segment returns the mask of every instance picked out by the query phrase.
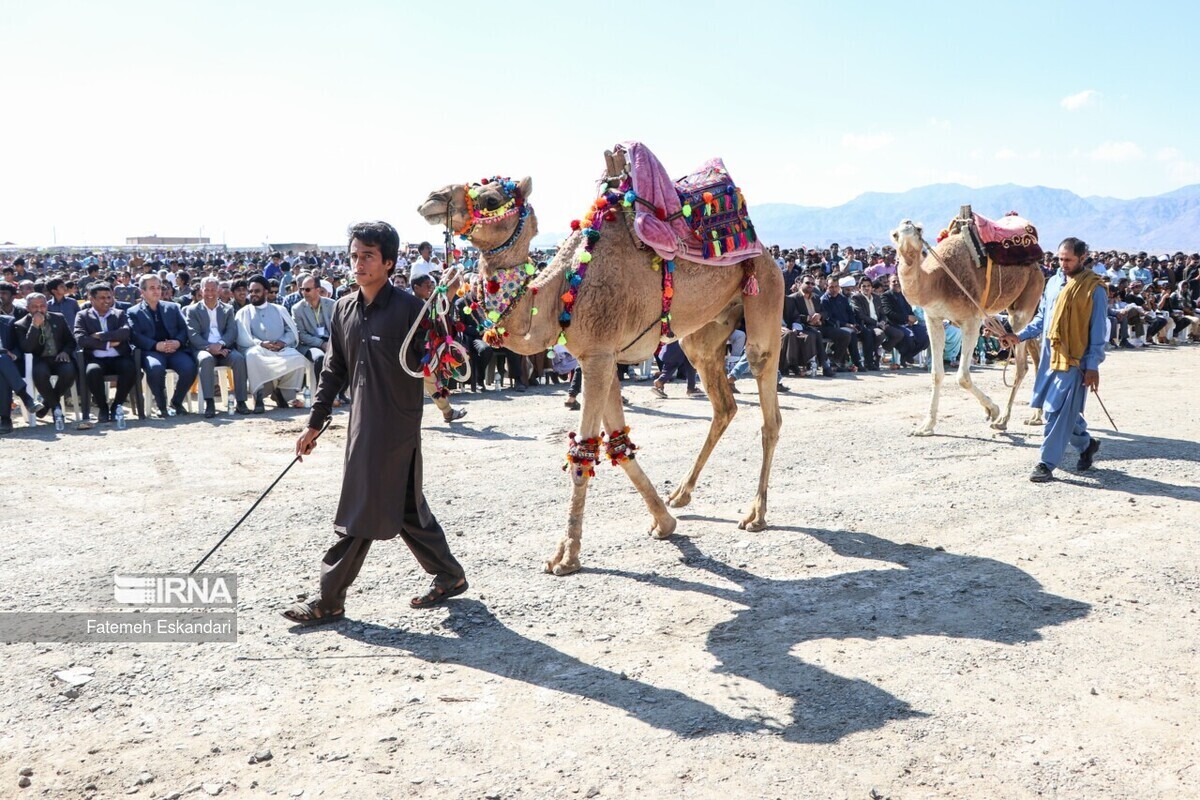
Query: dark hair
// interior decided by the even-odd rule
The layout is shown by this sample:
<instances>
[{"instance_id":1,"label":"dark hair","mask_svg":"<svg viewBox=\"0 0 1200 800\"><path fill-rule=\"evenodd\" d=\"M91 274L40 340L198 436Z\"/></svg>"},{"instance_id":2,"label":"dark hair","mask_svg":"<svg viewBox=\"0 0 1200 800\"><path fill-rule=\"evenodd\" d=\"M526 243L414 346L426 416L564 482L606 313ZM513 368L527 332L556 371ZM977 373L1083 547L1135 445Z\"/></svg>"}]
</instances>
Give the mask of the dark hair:
<instances>
[{"instance_id":1,"label":"dark hair","mask_svg":"<svg viewBox=\"0 0 1200 800\"><path fill-rule=\"evenodd\" d=\"M9 282L5 281L0 283L0 291L6 291L15 295L17 291L17 286Z\"/></svg>"},{"instance_id":2,"label":"dark hair","mask_svg":"<svg viewBox=\"0 0 1200 800\"><path fill-rule=\"evenodd\" d=\"M1060 242L1059 249L1065 247L1069 248L1075 257L1081 257L1088 253L1088 245L1082 240L1075 237L1069 237Z\"/></svg>"},{"instance_id":3,"label":"dark hair","mask_svg":"<svg viewBox=\"0 0 1200 800\"><path fill-rule=\"evenodd\" d=\"M427 272L418 276L409 283L414 288L425 283L432 283L432 278Z\"/></svg>"},{"instance_id":4,"label":"dark hair","mask_svg":"<svg viewBox=\"0 0 1200 800\"><path fill-rule=\"evenodd\" d=\"M89 285L88 292L89 299L95 297L98 293L107 291L111 293L112 289L109 284L102 282L95 282Z\"/></svg>"},{"instance_id":5,"label":"dark hair","mask_svg":"<svg viewBox=\"0 0 1200 800\"><path fill-rule=\"evenodd\" d=\"M190 282L191 278L189 274L185 271L180 270L176 276L176 280L183 280L186 284L186 282Z\"/></svg>"},{"instance_id":6,"label":"dark hair","mask_svg":"<svg viewBox=\"0 0 1200 800\"><path fill-rule=\"evenodd\" d=\"M381 220L371 222L360 222L350 227L348 231L348 250L351 243L357 239L361 244L378 247L383 261L392 264L386 273L390 276L394 270L398 256L399 244L399 237L397 231L388 223Z\"/></svg>"},{"instance_id":7,"label":"dark hair","mask_svg":"<svg viewBox=\"0 0 1200 800\"><path fill-rule=\"evenodd\" d=\"M248 289L248 282L244 279L237 279L232 282L230 286L231 292L240 289Z\"/></svg>"},{"instance_id":8,"label":"dark hair","mask_svg":"<svg viewBox=\"0 0 1200 800\"><path fill-rule=\"evenodd\" d=\"M26 264L24 257L17 257L13 262L13 267L20 266L25 266Z\"/></svg>"},{"instance_id":9,"label":"dark hair","mask_svg":"<svg viewBox=\"0 0 1200 800\"><path fill-rule=\"evenodd\" d=\"M419 244L417 248L418 252L427 248L433 250L431 245L428 241L424 241Z\"/></svg>"},{"instance_id":10,"label":"dark hair","mask_svg":"<svg viewBox=\"0 0 1200 800\"><path fill-rule=\"evenodd\" d=\"M47 291L51 291L65 285L64 279L55 277L47 281L45 287Z\"/></svg>"},{"instance_id":11,"label":"dark hair","mask_svg":"<svg viewBox=\"0 0 1200 800\"><path fill-rule=\"evenodd\" d=\"M259 284L263 286L264 290L269 291L270 289L270 282L261 274L252 275L246 282L248 287L251 284Z\"/></svg>"}]
</instances>

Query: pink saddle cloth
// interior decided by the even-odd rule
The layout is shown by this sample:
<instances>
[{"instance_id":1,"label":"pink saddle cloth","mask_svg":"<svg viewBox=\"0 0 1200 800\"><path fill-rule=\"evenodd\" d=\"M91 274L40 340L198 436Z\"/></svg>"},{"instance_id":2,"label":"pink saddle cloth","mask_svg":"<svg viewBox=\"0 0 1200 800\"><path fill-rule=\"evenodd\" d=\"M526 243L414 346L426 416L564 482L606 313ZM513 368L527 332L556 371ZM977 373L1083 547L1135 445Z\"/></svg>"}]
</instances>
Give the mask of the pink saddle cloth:
<instances>
[{"instance_id":1,"label":"pink saddle cloth","mask_svg":"<svg viewBox=\"0 0 1200 800\"><path fill-rule=\"evenodd\" d=\"M1037 230L1029 221L1019 216L1013 211L998 220L991 220L977 213L973 214L975 224L987 254L995 263L1003 265L1019 265L1041 260L1043 252L1039 245Z\"/></svg>"},{"instance_id":2,"label":"pink saddle cloth","mask_svg":"<svg viewBox=\"0 0 1200 800\"><path fill-rule=\"evenodd\" d=\"M693 262L718 266L736 265L762 253L762 245L757 239L748 215L744 200L729 176L721 159L710 159L699 169L677 182L672 180L656 156L641 142L626 142L616 146L625 154L632 191L636 194L634 231L638 238L665 260L680 258Z\"/></svg>"}]
</instances>

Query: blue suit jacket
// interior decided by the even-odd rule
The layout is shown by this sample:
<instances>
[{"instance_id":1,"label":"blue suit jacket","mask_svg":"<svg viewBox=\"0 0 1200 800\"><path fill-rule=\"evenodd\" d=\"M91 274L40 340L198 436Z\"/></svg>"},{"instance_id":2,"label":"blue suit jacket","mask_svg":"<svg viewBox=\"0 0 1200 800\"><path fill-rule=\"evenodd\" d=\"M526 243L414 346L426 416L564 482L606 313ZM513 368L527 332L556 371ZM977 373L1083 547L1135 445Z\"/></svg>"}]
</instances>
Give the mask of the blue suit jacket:
<instances>
[{"instance_id":1,"label":"blue suit jacket","mask_svg":"<svg viewBox=\"0 0 1200 800\"><path fill-rule=\"evenodd\" d=\"M154 322L149 309L144 303L139 302L127 311L131 330L131 343L144 352L152 352L157 342ZM162 300L159 304L163 322L168 334L168 338L178 340L183 350L190 350L188 329L178 304Z\"/></svg>"}]
</instances>

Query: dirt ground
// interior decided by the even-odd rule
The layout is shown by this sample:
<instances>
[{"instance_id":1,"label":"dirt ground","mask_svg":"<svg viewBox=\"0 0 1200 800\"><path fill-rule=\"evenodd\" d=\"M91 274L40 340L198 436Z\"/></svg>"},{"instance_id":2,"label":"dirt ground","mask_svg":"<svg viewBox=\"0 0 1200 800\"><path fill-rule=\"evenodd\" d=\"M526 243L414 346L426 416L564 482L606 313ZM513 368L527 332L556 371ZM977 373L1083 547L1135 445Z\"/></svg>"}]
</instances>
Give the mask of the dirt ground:
<instances>
[{"instance_id":1,"label":"dirt ground","mask_svg":"<svg viewBox=\"0 0 1200 800\"><path fill-rule=\"evenodd\" d=\"M427 412L424 447L428 496L471 580L470 593L434 610L410 611L406 601L427 583L400 540L375 544L347 605L349 619L331 628L295 634L276 611L315 583L319 557L328 546L340 478L345 417L339 416L314 456L295 468L207 567L240 574L237 644L0 645L0 797L83 797L628 798L1200 797L1198 757L1200 424L1196 395L1200 348L1111 353L1102 371L1102 393L1122 433L1088 411L1103 441L1095 471L1039 486L1027 481L1041 437L1019 408L1009 434L993 434L976 402L947 380L937 437L909 438L927 403L928 376L915 373L790 380L765 532L740 532L735 523L751 498L759 461L759 412L751 381L741 381L740 410L669 541L648 538L649 515L621 471L602 465L588 502L581 573L560 579L540 572L564 527L569 481L559 468L576 415L562 407L560 389L463 398L471 414L452 431ZM8 487L2 498L1 610L85 610L111 607L113 571L187 571L287 464L303 419L294 411L265 417L133 423L127 432L24 430L0 442ZM706 430L709 407L672 384L665 402L631 382L629 419L643 466L664 494L685 475ZM53 673L73 666L95 670L76 698ZM1000 400L1001 371L993 366L976 373L982 386Z\"/></svg>"}]
</instances>

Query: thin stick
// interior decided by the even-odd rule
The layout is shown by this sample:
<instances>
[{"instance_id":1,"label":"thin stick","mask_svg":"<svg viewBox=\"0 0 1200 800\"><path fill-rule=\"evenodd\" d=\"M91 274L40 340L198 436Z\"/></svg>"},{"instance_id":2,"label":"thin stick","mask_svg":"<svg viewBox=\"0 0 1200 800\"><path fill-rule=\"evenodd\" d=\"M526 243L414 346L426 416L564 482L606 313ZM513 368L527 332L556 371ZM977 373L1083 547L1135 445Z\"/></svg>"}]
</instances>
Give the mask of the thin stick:
<instances>
[{"instance_id":1,"label":"thin stick","mask_svg":"<svg viewBox=\"0 0 1200 800\"><path fill-rule=\"evenodd\" d=\"M1113 431L1119 433L1116 425L1104 404L1104 403L1099 394L1097 389L1093 388L1092 390L1097 399L1100 404L1102 409L1108 418Z\"/></svg>"},{"instance_id":2,"label":"thin stick","mask_svg":"<svg viewBox=\"0 0 1200 800\"><path fill-rule=\"evenodd\" d=\"M221 546L248 517L296 463L300 460L301 456L297 455L292 461L237 522L197 564L190 570L189 574L194 574ZM314 442L327 430L333 418L328 417L315 438Z\"/></svg>"}]
</instances>

